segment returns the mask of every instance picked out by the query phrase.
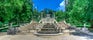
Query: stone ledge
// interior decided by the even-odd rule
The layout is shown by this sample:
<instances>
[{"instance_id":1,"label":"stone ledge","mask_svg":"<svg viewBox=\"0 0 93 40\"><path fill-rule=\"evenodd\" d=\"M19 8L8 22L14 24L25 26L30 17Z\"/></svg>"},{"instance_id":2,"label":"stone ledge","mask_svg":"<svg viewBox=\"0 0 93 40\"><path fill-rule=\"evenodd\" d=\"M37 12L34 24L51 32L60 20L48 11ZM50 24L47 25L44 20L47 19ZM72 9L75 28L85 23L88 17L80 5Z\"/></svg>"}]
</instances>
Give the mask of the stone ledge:
<instances>
[{"instance_id":1,"label":"stone ledge","mask_svg":"<svg viewBox=\"0 0 93 40\"><path fill-rule=\"evenodd\" d=\"M51 34L46 34L34 33L35 35L42 36L55 36L63 34L63 33Z\"/></svg>"}]
</instances>

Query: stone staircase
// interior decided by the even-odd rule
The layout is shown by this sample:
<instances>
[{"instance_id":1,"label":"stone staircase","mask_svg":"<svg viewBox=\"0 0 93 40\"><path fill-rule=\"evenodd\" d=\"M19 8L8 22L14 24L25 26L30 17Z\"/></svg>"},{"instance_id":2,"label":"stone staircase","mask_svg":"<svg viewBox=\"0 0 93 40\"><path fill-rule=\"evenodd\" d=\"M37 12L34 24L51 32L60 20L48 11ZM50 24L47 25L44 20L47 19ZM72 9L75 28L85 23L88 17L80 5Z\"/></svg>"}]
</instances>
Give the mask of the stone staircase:
<instances>
[{"instance_id":1,"label":"stone staircase","mask_svg":"<svg viewBox=\"0 0 93 40\"><path fill-rule=\"evenodd\" d=\"M32 24L28 24L24 26L21 26L18 28L20 32L16 34L24 34L33 33L34 31L34 29L35 31L38 24L39 26L39 23L30 23Z\"/></svg>"},{"instance_id":2,"label":"stone staircase","mask_svg":"<svg viewBox=\"0 0 93 40\"><path fill-rule=\"evenodd\" d=\"M58 28L59 27L62 29L66 29L70 27L70 25L69 25L63 21L62 22L58 22L57 26L58 24Z\"/></svg>"},{"instance_id":3,"label":"stone staircase","mask_svg":"<svg viewBox=\"0 0 93 40\"><path fill-rule=\"evenodd\" d=\"M36 33L45 34L55 34L59 33L59 28L58 30L54 24L46 23L48 24L46 24L40 29L41 30Z\"/></svg>"}]
</instances>

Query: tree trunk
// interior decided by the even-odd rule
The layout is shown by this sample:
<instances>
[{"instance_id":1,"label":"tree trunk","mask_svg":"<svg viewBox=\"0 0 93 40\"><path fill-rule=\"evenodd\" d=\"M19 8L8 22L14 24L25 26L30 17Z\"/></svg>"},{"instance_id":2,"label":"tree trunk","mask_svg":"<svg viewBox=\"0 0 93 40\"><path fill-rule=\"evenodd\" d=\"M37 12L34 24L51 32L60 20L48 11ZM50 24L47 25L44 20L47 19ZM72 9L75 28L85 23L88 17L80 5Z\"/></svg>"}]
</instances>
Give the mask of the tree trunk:
<instances>
[{"instance_id":1,"label":"tree trunk","mask_svg":"<svg viewBox=\"0 0 93 40\"><path fill-rule=\"evenodd\" d=\"M91 23L91 27L89 27L93 29L93 20L91 20L90 23Z\"/></svg>"}]
</instances>

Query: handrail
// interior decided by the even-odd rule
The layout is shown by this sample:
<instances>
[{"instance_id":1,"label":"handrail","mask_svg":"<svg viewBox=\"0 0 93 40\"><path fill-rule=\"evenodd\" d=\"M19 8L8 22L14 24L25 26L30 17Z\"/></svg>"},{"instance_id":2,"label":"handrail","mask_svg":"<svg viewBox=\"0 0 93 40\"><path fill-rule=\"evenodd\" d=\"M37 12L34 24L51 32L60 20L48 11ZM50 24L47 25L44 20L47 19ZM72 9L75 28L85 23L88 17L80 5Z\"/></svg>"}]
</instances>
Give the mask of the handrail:
<instances>
[{"instance_id":1,"label":"handrail","mask_svg":"<svg viewBox=\"0 0 93 40\"><path fill-rule=\"evenodd\" d=\"M9 28L7 27L9 26L0 28L0 31L2 29Z\"/></svg>"}]
</instances>

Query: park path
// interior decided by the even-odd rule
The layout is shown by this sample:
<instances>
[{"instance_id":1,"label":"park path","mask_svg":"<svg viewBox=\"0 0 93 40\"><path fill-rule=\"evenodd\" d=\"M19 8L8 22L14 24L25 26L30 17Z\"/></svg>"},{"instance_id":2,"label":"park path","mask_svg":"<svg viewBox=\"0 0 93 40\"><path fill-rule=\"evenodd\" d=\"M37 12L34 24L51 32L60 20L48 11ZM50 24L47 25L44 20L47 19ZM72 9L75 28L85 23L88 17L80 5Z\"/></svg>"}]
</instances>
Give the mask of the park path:
<instances>
[{"instance_id":1,"label":"park path","mask_svg":"<svg viewBox=\"0 0 93 40\"><path fill-rule=\"evenodd\" d=\"M26 35L6 35L0 36L0 40L87 40L78 36L68 35L66 35L62 34L57 36L37 36L33 34L28 34Z\"/></svg>"}]
</instances>

